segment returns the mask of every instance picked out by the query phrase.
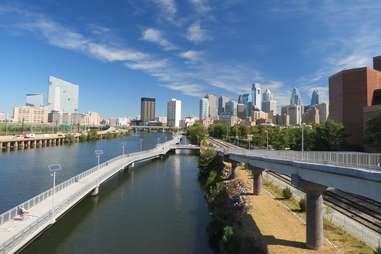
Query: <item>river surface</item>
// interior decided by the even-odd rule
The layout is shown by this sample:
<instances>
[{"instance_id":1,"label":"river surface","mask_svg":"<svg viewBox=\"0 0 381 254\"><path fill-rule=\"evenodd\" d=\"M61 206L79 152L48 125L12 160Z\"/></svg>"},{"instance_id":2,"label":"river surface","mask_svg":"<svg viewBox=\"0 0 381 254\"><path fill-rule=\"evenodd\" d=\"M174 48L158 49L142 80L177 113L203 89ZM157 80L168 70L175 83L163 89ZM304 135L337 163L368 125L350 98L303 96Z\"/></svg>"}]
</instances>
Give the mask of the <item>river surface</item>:
<instances>
[{"instance_id":1,"label":"river surface","mask_svg":"<svg viewBox=\"0 0 381 254\"><path fill-rule=\"evenodd\" d=\"M121 172L100 187L100 196L86 198L71 210L40 237L25 249L23 253L141 253L212 253L208 244L206 229L208 221L208 212L207 205L197 179L198 169L198 156L183 152L179 154L174 154L163 160L156 160L138 165L128 171ZM93 166L97 163L94 153L95 148L105 150L101 161L109 159L122 153L122 144L126 144L128 152L139 151L141 139L143 149L148 149L170 137L167 133L142 133L142 134L109 140L104 140L93 143L84 143L66 146L36 149L4 153L0 154L0 209L4 211L49 188L52 180L47 168L50 163L61 163L63 168L58 174L57 179L58 183Z\"/></svg>"}]
</instances>

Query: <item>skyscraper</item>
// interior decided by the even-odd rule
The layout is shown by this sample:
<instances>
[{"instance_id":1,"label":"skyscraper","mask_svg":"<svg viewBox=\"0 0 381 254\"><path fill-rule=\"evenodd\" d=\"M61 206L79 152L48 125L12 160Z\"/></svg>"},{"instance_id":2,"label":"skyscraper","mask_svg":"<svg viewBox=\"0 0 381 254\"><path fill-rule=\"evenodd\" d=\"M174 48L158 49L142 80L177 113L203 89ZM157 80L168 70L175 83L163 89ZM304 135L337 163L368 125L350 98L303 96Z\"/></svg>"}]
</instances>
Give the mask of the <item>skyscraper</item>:
<instances>
[{"instance_id":1,"label":"skyscraper","mask_svg":"<svg viewBox=\"0 0 381 254\"><path fill-rule=\"evenodd\" d=\"M272 113L274 116L276 113L276 109L277 105L275 99L274 101L273 96L270 90L270 89L267 88L263 94L262 99L262 111L268 113Z\"/></svg>"},{"instance_id":2,"label":"skyscraper","mask_svg":"<svg viewBox=\"0 0 381 254\"><path fill-rule=\"evenodd\" d=\"M252 103L252 98L251 94L247 93L245 94L243 94L242 97L242 104L248 105L251 101Z\"/></svg>"},{"instance_id":3,"label":"skyscraper","mask_svg":"<svg viewBox=\"0 0 381 254\"><path fill-rule=\"evenodd\" d=\"M265 92L264 92L262 97L262 101L265 102L273 100L273 96L270 90L271 89L266 88Z\"/></svg>"},{"instance_id":4,"label":"skyscraper","mask_svg":"<svg viewBox=\"0 0 381 254\"><path fill-rule=\"evenodd\" d=\"M40 107L44 105L43 96L43 94L39 93L29 93L31 94L26 94L26 106L29 106Z\"/></svg>"},{"instance_id":5,"label":"skyscraper","mask_svg":"<svg viewBox=\"0 0 381 254\"><path fill-rule=\"evenodd\" d=\"M320 103L319 100L319 93L317 89L313 89L315 90L312 92L311 103L311 105L316 105Z\"/></svg>"},{"instance_id":6,"label":"skyscraper","mask_svg":"<svg viewBox=\"0 0 381 254\"><path fill-rule=\"evenodd\" d=\"M209 107L209 100L206 98L201 98L200 101L199 110L200 108L199 114L199 118L200 120L204 120L208 118L209 118L209 112L210 108Z\"/></svg>"},{"instance_id":7,"label":"skyscraper","mask_svg":"<svg viewBox=\"0 0 381 254\"><path fill-rule=\"evenodd\" d=\"M49 75L48 102L48 106L50 111L55 110L64 113L74 113L78 111L79 86L71 83Z\"/></svg>"},{"instance_id":8,"label":"skyscraper","mask_svg":"<svg viewBox=\"0 0 381 254\"><path fill-rule=\"evenodd\" d=\"M209 102L209 117L214 120L216 120L218 119L218 115L217 108L216 98L215 96L211 94L207 94L205 97Z\"/></svg>"},{"instance_id":9,"label":"skyscraper","mask_svg":"<svg viewBox=\"0 0 381 254\"><path fill-rule=\"evenodd\" d=\"M218 100L218 115L219 115L224 112L225 112L226 103L229 101L229 97L225 96L220 96Z\"/></svg>"},{"instance_id":10,"label":"skyscraper","mask_svg":"<svg viewBox=\"0 0 381 254\"><path fill-rule=\"evenodd\" d=\"M233 100L231 100L227 102L226 105L226 112L228 112L232 114L230 115L236 116L237 114L237 101Z\"/></svg>"},{"instance_id":11,"label":"skyscraper","mask_svg":"<svg viewBox=\"0 0 381 254\"><path fill-rule=\"evenodd\" d=\"M155 98L151 98L143 97L141 99L141 121L143 121L145 123L151 121L155 121Z\"/></svg>"},{"instance_id":12,"label":"skyscraper","mask_svg":"<svg viewBox=\"0 0 381 254\"><path fill-rule=\"evenodd\" d=\"M172 98L172 99L168 101L167 106L167 125L170 127L174 127L178 128L180 127L181 113L181 104L182 104L180 100L177 100Z\"/></svg>"},{"instance_id":13,"label":"skyscraper","mask_svg":"<svg viewBox=\"0 0 381 254\"><path fill-rule=\"evenodd\" d=\"M302 102L300 94L297 88L293 88L290 101L290 105L302 105Z\"/></svg>"},{"instance_id":14,"label":"skyscraper","mask_svg":"<svg viewBox=\"0 0 381 254\"><path fill-rule=\"evenodd\" d=\"M262 97L260 85L257 83L253 83L252 86L252 94L253 106L256 108L260 110L262 109Z\"/></svg>"}]
</instances>

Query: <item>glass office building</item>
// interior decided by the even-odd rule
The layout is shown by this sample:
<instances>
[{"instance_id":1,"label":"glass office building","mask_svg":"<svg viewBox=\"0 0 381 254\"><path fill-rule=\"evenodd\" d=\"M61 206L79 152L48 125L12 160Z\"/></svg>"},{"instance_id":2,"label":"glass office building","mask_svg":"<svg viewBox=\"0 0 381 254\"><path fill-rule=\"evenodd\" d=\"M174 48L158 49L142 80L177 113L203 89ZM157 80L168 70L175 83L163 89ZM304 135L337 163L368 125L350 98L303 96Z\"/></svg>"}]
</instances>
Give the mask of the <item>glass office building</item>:
<instances>
[{"instance_id":1,"label":"glass office building","mask_svg":"<svg viewBox=\"0 0 381 254\"><path fill-rule=\"evenodd\" d=\"M57 111L63 113L73 113L78 112L79 86L74 84L52 76L49 76L48 102L49 111Z\"/></svg>"}]
</instances>

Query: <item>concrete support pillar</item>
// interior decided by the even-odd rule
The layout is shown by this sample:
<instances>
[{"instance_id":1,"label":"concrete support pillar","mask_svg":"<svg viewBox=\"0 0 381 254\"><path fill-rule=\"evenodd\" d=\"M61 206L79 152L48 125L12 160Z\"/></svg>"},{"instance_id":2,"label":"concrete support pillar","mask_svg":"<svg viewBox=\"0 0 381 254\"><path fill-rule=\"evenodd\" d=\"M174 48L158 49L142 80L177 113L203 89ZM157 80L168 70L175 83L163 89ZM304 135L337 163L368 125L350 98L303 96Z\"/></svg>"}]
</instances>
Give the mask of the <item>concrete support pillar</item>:
<instances>
[{"instance_id":1,"label":"concrete support pillar","mask_svg":"<svg viewBox=\"0 0 381 254\"><path fill-rule=\"evenodd\" d=\"M14 144L14 148L15 150L18 149L18 141L15 141Z\"/></svg>"},{"instance_id":2,"label":"concrete support pillar","mask_svg":"<svg viewBox=\"0 0 381 254\"><path fill-rule=\"evenodd\" d=\"M27 141L27 148L31 148L31 141Z\"/></svg>"},{"instance_id":3,"label":"concrete support pillar","mask_svg":"<svg viewBox=\"0 0 381 254\"><path fill-rule=\"evenodd\" d=\"M7 142L6 145L7 150L9 150L11 147L11 142Z\"/></svg>"},{"instance_id":4,"label":"concrete support pillar","mask_svg":"<svg viewBox=\"0 0 381 254\"><path fill-rule=\"evenodd\" d=\"M258 168L254 168L252 172L253 172L253 194L256 195L260 195L262 191L263 186L262 179L262 172L263 170Z\"/></svg>"},{"instance_id":5,"label":"concrete support pillar","mask_svg":"<svg viewBox=\"0 0 381 254\"><path fill-rule=\"evenodd\" d=\"M295 176L292 176L292 181L298 183L297 185L306 193L306 234L307 238L306 242L306 246L311 249L319 249L324 242L323 219L323 199L322 195L327 187L322 185L300 179L295 180Z\"/></svg>"},{"instance_id":6,"label":"concrete support pillar","mask_svg":"<svg viewBox=\"0 0 381 254\"><path fill-rule=\"evenodd\" d=\"M45 140L47 139L43 140L43 146L47 146L47 140Z\"/></svg>"},{"instance_id":7,"label":"concrete support pillar","mask_svg":"<svg viewBox=\"0 0 381 254\"><path fill-rule=\"evenodd\" d=\"M97 196L99 193L99 185L97 185L92 191L90 194L92 196Z\"/></svg>"},{"instance_id":8,"label":"concrete support pillar","mask_svg":"<svg viewBox=\"0 0 381 254\"><path fill-rule=\"evenodd\" d=\"M35 139L33 142L33 146L35 149L37 145L37 141Z\"/></svg>"},{"instance_id":9,"label":"concrete support pillar","mask_svg":"<svg viewBox=\"0 0 381 254\"><path fill-rule=\"evenodd\" d=\"M0 142L0 151L4 150L3 149L3 142Z\"/></svg>"},{"instance_id":10,"label":"concrete support pillar","mask_svg":"<svg viewBox=\"0 0 381 254\"><path fill-rule=\"evenodd\" d=\"M21 141L19 145L19 147L20 149L24 149L25 145L25 141Z\"/></svg>"}]
</instances>

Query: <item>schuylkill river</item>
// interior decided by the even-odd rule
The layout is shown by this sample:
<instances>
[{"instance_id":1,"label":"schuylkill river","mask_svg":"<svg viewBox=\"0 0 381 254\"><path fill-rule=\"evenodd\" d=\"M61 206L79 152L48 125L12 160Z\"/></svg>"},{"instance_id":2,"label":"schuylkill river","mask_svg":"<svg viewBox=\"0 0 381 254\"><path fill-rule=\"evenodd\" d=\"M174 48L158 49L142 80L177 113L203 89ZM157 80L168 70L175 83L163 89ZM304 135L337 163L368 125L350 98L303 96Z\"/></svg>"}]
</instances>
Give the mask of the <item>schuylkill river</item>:
<instances>
[{"instance_id":1,"label":"schuylkill river","mask_svg":"<svg viewBox=\"0 0 381 254\"><path fill-rule=\"evenodd\" d=\"M70 211L40 237L27 247L22 253L66 253L98 253L102 254L111 253L150 253L154 254L163 253L212 253L208 244L206 229L208 221L208 214L207 205L197 180L198 168L198 156L185 153L170 155L167 159L148 162L139 165L127 172L120 173L101 186L100 195L96 197L87 197ZM57 174L58 183L97 164L94 149L104 149L101 161L109 159L122 153L122 144L126 144L128 152L140 151L140 139L144 150L151 148L159 141L164 143L166 135L169 139L169 134L157 133L142 133L126 137L89 143L83 143L67 146L44 148L21 151L0 153L0 211L2 212L49 188L53 182L46 166L52 163L60 163L64 169Z\"/></svg>"}]
</instances>

